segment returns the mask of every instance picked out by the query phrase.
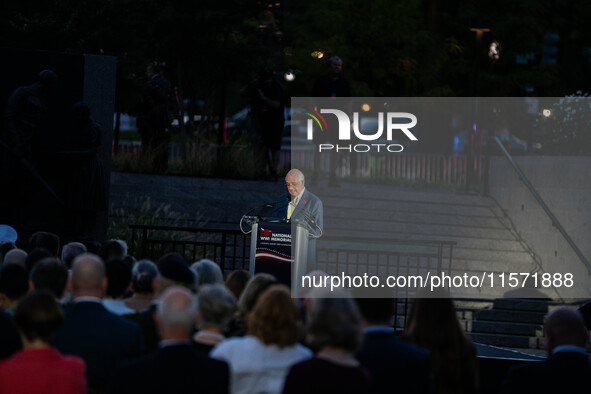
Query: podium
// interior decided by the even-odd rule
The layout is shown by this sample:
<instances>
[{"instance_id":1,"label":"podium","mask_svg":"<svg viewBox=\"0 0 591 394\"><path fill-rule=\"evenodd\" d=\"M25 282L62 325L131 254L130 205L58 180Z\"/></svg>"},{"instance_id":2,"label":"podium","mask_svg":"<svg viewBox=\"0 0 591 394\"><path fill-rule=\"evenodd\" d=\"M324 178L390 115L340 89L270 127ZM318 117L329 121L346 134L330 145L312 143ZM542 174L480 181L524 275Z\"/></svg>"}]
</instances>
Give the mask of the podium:
<instances>
[{"instance_id":1,"label":"podium","mask_svg":"<svg viewBox=\"0 0 591 394\"><path fill-rule=\"evenodd\" d=\"M251 236L250 263L250 274L254 275L262 272L274 275L279 281L292 288L292 294L297 294L301 283L297 283L297 278L301 278L307 271L307 265L309 237L309 230L306 223L296 220L291 222L266 220L255 217L248 217L252 229Z\"/></svg>"}]
</instances>

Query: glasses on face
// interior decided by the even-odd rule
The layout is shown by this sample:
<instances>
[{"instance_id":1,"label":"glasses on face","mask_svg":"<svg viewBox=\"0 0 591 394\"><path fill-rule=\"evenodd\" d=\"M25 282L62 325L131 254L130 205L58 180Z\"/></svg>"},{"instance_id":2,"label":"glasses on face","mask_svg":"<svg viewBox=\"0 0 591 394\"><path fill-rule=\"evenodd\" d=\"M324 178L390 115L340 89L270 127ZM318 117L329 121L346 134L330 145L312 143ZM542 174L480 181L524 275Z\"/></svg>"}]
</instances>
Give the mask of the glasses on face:
<instances>
[{"instance_id":1,"label":"glasses on face","mask_svg":"<svg viewBox=\"0 0 591 394\"><path fill-rule=\"evenodd\" d=\"M285 182L285 186L289 188L290 186L293 187L297 186L301 181L296 182L286 183Z\"/></svg>"}]
</instances>

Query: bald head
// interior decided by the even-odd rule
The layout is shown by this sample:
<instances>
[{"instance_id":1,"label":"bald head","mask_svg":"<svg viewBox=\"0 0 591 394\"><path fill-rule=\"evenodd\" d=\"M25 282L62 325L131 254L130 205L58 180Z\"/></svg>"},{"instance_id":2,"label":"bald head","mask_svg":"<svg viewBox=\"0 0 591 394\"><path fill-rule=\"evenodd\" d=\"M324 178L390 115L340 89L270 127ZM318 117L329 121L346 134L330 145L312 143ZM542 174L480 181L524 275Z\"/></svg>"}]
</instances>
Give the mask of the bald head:
<instances>
[{"instance_id":1,"label":"bald head","mask_svg":"<svg viewBox=\"0 0 591 394\"><path fill-rule=\"evenodd\" d=\"M287 173L286 178L289 177L294 181L301 181L305 180L304 174L298 169L292 169Z\"/></svg>"},{"instance_id":2,"label":"bald head","mask_svg":"<svg viewBox=\"0 0 591 394\"><path fill-rule=\"evenodd\" d=\"M3 264L16 263L25 266L26 259L28 255L24 250L20 249L12 249L6 253L4 259Z\"/></svg>"},{"instance_id":3,"label":"bald head","mask_svg":"<svg viewBox=\"0 0 591 394\"><path fill-rule=\"evenodd\" d=\"M561 306L552 310L547 316L545 322L545 330L547 341L548 352L551 353L555 347L563 345L572 345L581 347L585 347L588 340L588 335L583 318L579 311L572 307Z\"/></svg>"},{"instance_id":4,"label":"bald head","mask_svg":"<svg viewBox=\"0 0 591 394\"><path fill-rule=\"evenodd\" d=\"M97 256L92 254L84 254L77 257L74 261L72 267L72 287L75 297L88 296L102 297L106 288L105 266L101 259Z\"/></svg>"},{"instance_id":5,"label":"bald head","mask_svg":"<svg viewBox=\"0 0 591 394\"><path fill-rule=\"evenodd\" d=\"M167 329L178 328L187 330L187 335L189 335L194 325L197 312L197 305L196 300L192 293L186 288L179 286L174 286L167 289L162 296L158 307L157 312L162 328Z\"/></svg>"}]
</instances>

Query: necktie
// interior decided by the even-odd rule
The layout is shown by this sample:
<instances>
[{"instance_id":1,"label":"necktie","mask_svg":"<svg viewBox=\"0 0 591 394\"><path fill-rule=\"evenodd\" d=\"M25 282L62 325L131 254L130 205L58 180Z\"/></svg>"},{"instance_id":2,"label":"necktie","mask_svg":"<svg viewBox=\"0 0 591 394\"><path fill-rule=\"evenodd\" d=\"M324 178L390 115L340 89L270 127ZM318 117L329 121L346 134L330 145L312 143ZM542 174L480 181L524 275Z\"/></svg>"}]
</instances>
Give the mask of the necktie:
<instances>
[{"instance_id":1,"label":"necktie","mask_svg":"<svg viewBox=\"0 0 591 394\"><path fill-rule=\"evenodd\" d=\"M288 208L287 215L287 217L288 221L293 213L293 212L297 203L297 198L291 203L289 203Z\"/></svg>"}]
</instances>

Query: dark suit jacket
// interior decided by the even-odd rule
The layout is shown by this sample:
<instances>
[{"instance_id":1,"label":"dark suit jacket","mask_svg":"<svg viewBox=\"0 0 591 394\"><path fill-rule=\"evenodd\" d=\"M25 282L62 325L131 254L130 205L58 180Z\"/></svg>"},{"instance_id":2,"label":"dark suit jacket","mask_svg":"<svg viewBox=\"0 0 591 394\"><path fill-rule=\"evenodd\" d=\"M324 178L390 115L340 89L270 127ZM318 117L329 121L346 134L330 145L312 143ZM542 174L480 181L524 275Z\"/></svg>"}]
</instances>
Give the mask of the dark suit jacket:
<instances>
[{"instance_id":1,"label":"dark suit jacket","mask_svg":"<svg viewBox=\"0 0 591 394\"><path fill-rule=\"evenodd\" d=\"M66 322L58 331L53 343L62 354L70 354L79 356L84 360L87 366L87 381L90 387L105 387L117 366L121 361L140 356L144 350L143 339L138 325L123 318L109 312L99 302L80 302L70 305L66 310Z\"/></svg>"},{"instance_id":2,"label":"dark suit jacket","mask_svg":"<svg viewBox=\"0 0 591 394\"><path fill-rule=\"evenodd\" d=\"M430 365L430 357L427 351L415 345L396 337L394 333L378 331L365 333L362 348L356 356L363 366L369 369L373 377L372 393L430 393L432 389L432 375Z\"/></svg>"},{"instance_id":3,"label":"dark suit jacket","mask_svg":"<svg viewBox=\"0 0 591 394\"><path fill-rule=\"evenodd\" d=\"M528 365L524 365L518 366L508 372L501 392L506 394L513 393L534 393L538 394L551 393L565 393L574 394L591 392L591 365L588 355L583 354L572 351L561 351L551 356L546 360L542 362L533 362Z\"/></svg>"},{"instance_id":4,"label":"dark suit jacket","mask_svg":"<svg viewBox=\"0 0 591 394\"><path fill-rule=\"evenodd\" d=\"M10 357L18 351L22 349L22 342L13 320L12 316L0 310L0 360L5 359Z\"/></svg>"},{"instance_id":5,"label":"dark suit jacket","mask_svg":"<svg viewBox=\"0 0 591 394\"><path fill-rule=\"evenodd\" d=\"M313 224L309 223L308 218L312 219L319 228L323 231L323 206L322 202L317 196L305 189L300 200L296 206L291 216L290 221L298 220L308 224L311 228L310 233L318 235L318 230ZM282 195L278 198L275 210L273 214L273 218L286 219L289 204L288 193ZM311 270L316 260L316 238L310 237L308 243L308 250L307 271Z\"/></svg>"},{"instance_id":6,"label":"dark suit jacket","mask_svg":"<svg viewBox=\"0 0 591 394\"><path fill-rule=\"evenodd\" d=\"M156 326L154 318L156 311L156 304L152 304L149 308L137 313L126 315L124 317L138 324L141 330L143 339L144 339L146 353L154 353L158 348L158 343L160 340L160 335Z\"/></svg>"},{"instance_id":7,"label":"dark suit jacket","mask_svg":"<svg viewBox=\"0 0 591 394\"><path fill-rule=\"evenodd\" d=\"M173 345L160 348L155 353L138 360L127 363L119 368L111 386L111 393L119 394L139 393L143 394L158 393L173 393L177 394L192 393L227 393L229 385L229 366L224 362L212 359L200 353L190 344L184 345Z\"/></svg>"}]
</instances>

